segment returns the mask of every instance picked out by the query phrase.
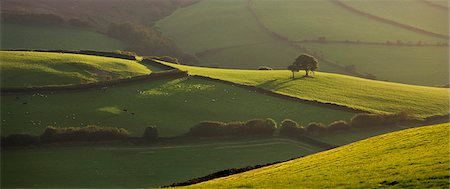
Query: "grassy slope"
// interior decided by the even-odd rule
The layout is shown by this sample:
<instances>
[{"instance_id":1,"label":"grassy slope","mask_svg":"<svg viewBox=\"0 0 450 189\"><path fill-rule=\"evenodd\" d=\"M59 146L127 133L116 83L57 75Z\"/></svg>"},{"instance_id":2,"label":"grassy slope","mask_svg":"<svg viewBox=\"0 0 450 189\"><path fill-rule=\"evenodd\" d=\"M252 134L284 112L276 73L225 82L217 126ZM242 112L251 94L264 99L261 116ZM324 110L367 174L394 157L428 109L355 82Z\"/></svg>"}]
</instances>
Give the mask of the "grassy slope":
<instances>
[{"instance_id":1,"label":"grassy slope","mask_svg":"<svg viewBox=\"0 0 450 189\"><path fill-rule=\"evenodd\" d=\"M308 48L322 54L330 59L334 60L343 65L355 65L358 71L362 73L372 73L380 79L396 82L413 84L434 86L438 85L441 86L449 83L449 58L448 54L449 50L447 47L421 47L413 46L411 47L399 46L361 45L351 44L303 44Z\"/></svg>"},{"instance_id":2,"label":"grassy slope","mask_svg":"<svg viewBox=\"0 0 450 189\"><path fill-rule=\"evenodd\" d=\"M449 124L444 124L424 127L386 134L368 139L335 149L286 162L232 176L217 179L191 186L191 188L237 188L242 187L251 188L358 188L388 187L393 184L397 187L410 188L446 188L449 184L449 158L450 148L448 139L449 131Z\"/></svg>"},{"instance_id":3,"label":"grassy slope","mask_svg":"<svg viewBox=\"0 0 450 189\"><path fill-rule=\"evenodd\" d=\"M1 185L7 188L48 188L52 187L61 188L145 188L165 185L175 182L179 182L225 169L267 163L284 160L314 153L320 150L295 141L278 139L267 139L263 140L241 140L230 142L208 142L188 145L141 147L117 146L52 147L35 149L2 150L1 157L2 164L1 169L2 178Z\"/></svg>"},{"instance_id":4,"label":"grassy slope","mask_svg":"<svg viewBox=\"0 0 450 189\"><path fill-rule=\"evenodd\" d=\"M63 127L74 126L83 126L89 124L97 124L101 126L114 126L128 129L135 136L141 135L146 127L156 125L161 136L173 136L187 132L189 128L201 121L206 120L231 121L242 121L255 118L264 118L269 117L274 119L278 122L285 118L290 118L298 121L303 124L315 121L327 123L340 119L349 119L353 113L300 103L295 103L291 101L272 97L222 83L193 78L182 78L180 79L165 79L145 83L123 86L111 87L105 92L98 90L91 90L80 92L63 93L39 95L16 95L2 96L1 101L2 135L6 136L12 133L27 133L40 134L46 126L51 125Z\"/></svg>"},{"instance_id":5,"label":"grassy slope","mask_svg":"<svg viewBox=\"0 0 450 189\"><path fill-rule=\"evenodd\" d=\"M358 1L346 0L345 3L353 7L365 12L402 23L420 28L437 33L448 35L449 31L449 24L448 10L442 9L435 7L427 5L420 1L410 1L406 0L392 1L385 0L379 1Z\"/></svg>"},{"instance_id":6,"label":"grassy slope","mask_svg":"<svg viewBox=\"0 0 450 189\"><path fill-rule=\"evenodd\" d=\"M274 91L274 92L309 100L315 100L321 102L338 104L358 109L374 112L392 112L407 111L421 117L439 114L447 114L449 111L449 90L444 88L427 87L377 81L329 73L316 72L314 78L301 78L298 76L294 81L291 77L291 72L286 70L261 71L255 70L242 70L220 69L205 68L181 65L169 64L182 70L188 70L190 74L210 77L247 85L255 86ZM302 71L296 75L303 75Z\"/></svg>"},{"instance_id":7,"label":"grassy slope","mask_svg":"<svg viewBox=\"0 0 450 189\"><path fill-rule=\"evenodd\" d=\"M84 83L106 80L109 78L114 79L128 77L152 73L147 67L134 61L115 58L72 54L33 52L22 52L0 51L1 85L3 87L41 86L48 85L62 85Z\"/></svg>"},{"instance_id":8,"label":"grassy slope","mask_svg":"<svg viewBox=\"0 0 450 189\"><path fill-rule=\"evenodd\" d=\"M124 50L126 45L119 41L93 31L71 28L66 28L45 26L20 25L1 23L1 48L4 49L19 48L42 49L55 49L78 50L82 49L99 50L111 51L114 50Z\"/></svg>"},{"instance_id":9,"label":"grassy slope","mask_svg":"<svg viewBox=\"0 0 450 189\"><path fill-rule=\"evenodd\" d=\"M287 0L281 1L270 1L254 0L255 8L258 15L265 24L274 31L288 37L293 40L314 39L318 37L323 36L331 40L348 40L377 41L384 42L387 40L396 40L415 41L419 40L432 42L439 41L445 42L445 40L420 34L387 24L382 23L356 14L348 11L342 8L330 1L291 1Z\"/></svg>"}]
</instances>

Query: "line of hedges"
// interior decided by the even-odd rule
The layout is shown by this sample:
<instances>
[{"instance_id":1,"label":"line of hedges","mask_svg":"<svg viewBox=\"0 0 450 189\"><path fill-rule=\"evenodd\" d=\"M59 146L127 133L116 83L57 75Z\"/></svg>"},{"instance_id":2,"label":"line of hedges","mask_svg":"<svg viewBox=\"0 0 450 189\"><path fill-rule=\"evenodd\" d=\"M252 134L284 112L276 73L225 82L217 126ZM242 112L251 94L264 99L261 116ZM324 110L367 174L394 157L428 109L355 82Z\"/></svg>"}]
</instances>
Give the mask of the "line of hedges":
<instances>
[{"instance_id":1,"label":"line of hedges","mask_svg":"<svg viewBox=\"0 0 450 189\"><path fill-rule=\"evenodd\" d=\"M168 78L176 78L188 76L187 72L182 71L178 70L168 70L166 71L152 73L148 75L144 75L126 78L107 81L103 81L99 82L82 84L69 85L55 86L29 87L20 87L2 88L0 89L2 94L32 93L41 92L55 92L76 91L90 89L100 89L105 87L109 87L119 85L133 83L138 83L140 82L154 80Z\"/></svg>"},{"instance_id":2,"label":"line of hedges","mask_svg":"<svg viewBox=\"0 0 450 189\"><path fill-rule=\"evenodd\" d=\"M192 127L186 136L195 137L213 137L236 136L272 136L277 127L276 122L272 119L268 118L266 119L255 119L249 120L245 122L233 122L227 123L215 121L204 121Z\"/></svg>"}]
</instances>

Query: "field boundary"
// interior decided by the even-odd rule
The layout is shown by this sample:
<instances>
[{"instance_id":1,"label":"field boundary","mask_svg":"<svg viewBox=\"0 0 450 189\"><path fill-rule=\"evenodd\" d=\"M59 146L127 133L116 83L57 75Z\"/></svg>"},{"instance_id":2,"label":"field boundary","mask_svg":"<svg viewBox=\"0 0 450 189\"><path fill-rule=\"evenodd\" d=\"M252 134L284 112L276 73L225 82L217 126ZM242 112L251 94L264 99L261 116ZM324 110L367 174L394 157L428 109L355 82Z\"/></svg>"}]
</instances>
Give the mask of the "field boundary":
<instances>
[{"instance_id":1,"label":"field boundary","mask_svg":"<svg viewBox=\"0 0 450 189\"><path fill-rule=\"evenodd\" d=\"M392 25L405 29L426 35L448 40L450 36L430 31L417 27L405 24L392 20L388 19L378 16L362 11L347 4L339 0L331 0L331 1L345 9L349 11L360 15L372 19L388 24Z\"/></svg>"},{"instance_id":2,"label":"field boundary","mask_svg":"<svg viewBox=\"0 0 450 189\"><path fill-rule=\"evenodd\" d=\"M91 83L81 84L68 85L54 86L30 87L21 87L1 88L1 95L26 94L42 92L48 93L59 92L84 91L82 90L96 89L107 90L108 87L114 87L118 85L123 85L127 84L144 82L168 78L178 78L187 76L187 72L176 69L171 70L153 73L146 75L137 76L133 77L108 81L104 81Z\"/></svg>"},{"instance_id":3,"label":"field boundary","mask_svg":"<svg viewBox=\"0 0 450 189\"><path fill-rule=\"evenodd\" d=\"M430 6L431 6L442 9L447 10L447 11L450 10L450 7L446 6L445 6L431 2L428 0L418 0L420 1Z\"/></svg>"}]
</instances>

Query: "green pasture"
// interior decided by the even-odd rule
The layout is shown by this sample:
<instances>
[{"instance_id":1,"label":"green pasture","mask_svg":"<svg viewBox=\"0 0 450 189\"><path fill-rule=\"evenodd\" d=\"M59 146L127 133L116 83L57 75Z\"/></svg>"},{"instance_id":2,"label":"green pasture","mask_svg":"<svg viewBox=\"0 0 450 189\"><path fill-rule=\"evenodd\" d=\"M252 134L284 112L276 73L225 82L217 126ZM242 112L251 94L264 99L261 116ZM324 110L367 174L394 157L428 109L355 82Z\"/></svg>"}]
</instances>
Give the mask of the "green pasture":
<instances>
[{"instance_id":1,"label":"green pasture","mask_svg":"<svg viewBox=\"0 0 450 189\"><path fill-rule=\"evenodd\" d=\"M371 138L345 146L286 162L230 176L212 180L187 187L186 188L309 188L447 188L449 183L449 160L450 148L448 139L449 131L449 124L428 126L391 133Z\"/></svg>"},{"instance_id":2,"label":"green pasture","mask_svg":"<svg viewBox=\"0 0 450 189\"><path fill-rule=\"evenodd\" d=\"M1 41L0 45L1 49L16 49L20 48L33 49L45 49L84 50L101 50L105 51L122 50L126 48L126 45L120 41L94 31L82 29L50 26L30 25L21 25L17 24L1 23L1 33L0 37Z\"/></svg>"},{"instance_id":3,"label":"green pasture","mask_svg":"<svg viewBox=\"0 0 450 189\"><path fill-rule=\"evenodd\" d=\"M254 6L255 10L263 23L273 31L287 37L292 40L316 39L319 37L325 37L330 40L347 40L376 41L380 42L401 40L404 41L410 41L445 42L446 40L421 34L375 20L349 11L341 7L332 1L292 1L288 0L272 1L254 0ZM442 25L448 24L440 14L439 20L431 21ZM360 4L364 4L364 6L369 6L366 1L361 1ZM411 22L416 22L421 23L422 19L419 21L411 20ZM393 15L401 14L401 12L392 13ZM403 6L396 9L403 9Z\"/></svg>"},{"instance_id":4,"label":"green pasture","mask_svg":"<svg viewBox=\"0 0 450 189\"><path fill-rule=\"evenodd\" d=\"M296 78L292 80L292 72L285 70L271 70L267 71L255 70L243 70L223 69L205 68L165 63L183 70L187 70L189 74L205 76L247 85L255 86L282 94L308 100L337 104L357 109L381 113L392 113L404 111L420 117L425 117L433 115L449 114L449 89L445 88L429 87L403 84L372 80L330 73L316 72L313 77L305 78L301 76L305 75L302 71L296 74Z\"/></svg>"},{"instance_id":5,"label":"green pasture","mask_svg":"<svg viewBox=\"0 0 450 189\"><path fill-rule=\"evenodd\" d=\"M319 44L305 43L304 46L342 65L355 65L358 72L363 73L369 73L375 75L380 80L386 80L394 82L432 86L443 86L449 82L449 51L448 47L435 47L413 46L390 46L374 45L352 44Z\"/></svg>"},{"instance_id":6,"label":"green pasture","mask_svg":"<svg viewBox=\"0 0 450 189\"><path fill-rule=\"evenodd\" d=\"M353 113L271 97L263 94L214 81L187 77L176 79L163 79L137 84L123 85L109 88L105 91L97 89L76 92L21 95L2 95L1 102L2 135L4 136L14 133L23 133L40 134L48 126L62 127L94 125L119 127L127 129L135 136L139 136L143 134L145 128L149 126L156 126L161 136L173 136L182 134L188 131L190 127L204 120L225 121L244 121L255 118L272 118L279 122L286 118L290 118L304 124L315 121L326 123L341 119L347 119L352 117Z\"/></svg>"},{"instance_id":7,"label":"green pasture","mask_svg":"<svg viewBox=\"0 0 450 189\"><path fill-rule=\"evenodd\" d=\"M374 15L387 19L392 20L404 24L412 26L436 33L447 35L449 34L449 10L447 10L428 5L421 1L413 1L403 0L391 1L387 0L369 1L359 1L345 0L343 2L352 7L357 9L368 13Z\"/></svg>"},{"instance_id":8,"label":"green pasture","mask_svg":"<svg viewBox=\"0 0 450 189\"><path fill-rule=\"evenodd\" d=\"M321 150L296 141L281 139L258 139L256 140L241 140L230 142L203 143L186 145L158 146L151 147L147 146L140 147L99 145L93 146L51 147L24 149L2 150L1 157L1 172L2 176L1 181L2 187L11 188L109 188L147 188L170 184L174 182L181 182L215 172L224 169L242 167L285 160L314 153Z\"/></svg>"},{"instance_id":9,"label":"green pasture","mask_svg":"<svg viewBox=\"0 0 450 189\"><path fill-rule=\"evenodd\" d=\"M152 73L149 68L135 61L127 60L116 58L110 58L97 56L83 55L64 53L23 52L16 51L0 51L0 57L1 87L18 87L33 86L62 85L88 83L130 77Z\"/></svg>"}]
</instances>

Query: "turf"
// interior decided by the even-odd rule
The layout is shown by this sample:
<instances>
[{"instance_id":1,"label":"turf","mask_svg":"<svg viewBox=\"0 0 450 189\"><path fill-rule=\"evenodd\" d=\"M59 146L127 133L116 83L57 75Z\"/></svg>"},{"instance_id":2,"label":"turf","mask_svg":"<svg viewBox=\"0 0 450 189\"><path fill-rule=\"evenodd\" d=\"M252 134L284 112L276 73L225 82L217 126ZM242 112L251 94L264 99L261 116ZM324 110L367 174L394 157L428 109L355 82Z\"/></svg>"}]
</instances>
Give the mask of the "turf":
<instances>
[{"instance_id":1,"label":"turf","mask_svg":"<svg viewBox=\"0 0 450 189\"><path fill-rule=\"evenodd\" d=\"M88 83L148 74L152 72L147 67L135 61L113 58L95 56L71 54L54 53L7 51L0 51L1 85L3 87L45 86L48 85L62 85Z\"/></svg>"},{"instance_id":2,"label":"turf","mask_svg":"<svg viewBox=\"0 0 450 189\"><path fill-rule=\"evenodd\" d=\"M286 160L304 155L316 153L319 149L294 141L279 139L266 139L264 140L241 140L230 142L217 142L212 144L208 142L197 144L169 146L141 147L119 146L98 146L50 147L30 149L6 150L2 149L1 158L1 186L7 188L143 188L155 187L183 181L224 169L248 166Z\"/></svg>"},{"instance_id":3,"label":"turf","mask_svg":"<svg viewBox=\"0 0 450 189\"><path fill-rule=\"evenodd\" d=\"M285 36L292 40L316 39L323 36L330 40L350 40L373 41L384 42L388 40L393 41L399 40L408 41L423 41L434 42L438 41L445 42L445 40L420 34L395 26L387 24L356 14L345 9L330 1L296 1L284 0L282 1L254 1L254 8L263 23L272 30ZM445 25L448 22L438 22L436 19L437 24ZM360 3L368 6L366 1ZM441 16L439 21L446 18ZM391 13L396 15L398 13Z\"/></svg>"},{"instance_id":4,"label":"turf","mask_svg":"<svg viewBox=\"0 0 450 189\"><path fill-rule=\"evenodd\" d=\"M376 113L393 113L403 111L408 112L419 117L424 117L449 113L449 89L443 88L427 87L371 80L348 76L330 73L316 72L313 78L307 78L301 77L305 72L297 73L296 79L292 79L292 72L285 70L273 70L269 71L247 70L218 69L179 65L167 63L167 64L189 72L189 74L205 76L247 85L255 86L282 94L304 99L322 102L323 103L331 103Z\"/></svg>"},{"instance_id":5,"label":"turf","mask_svg":"<svg viewBox=\"0 0 450 189\"><path fill-rule=\"evenodd\" d=\"M448 139L449 131L449 124L442 124L406 130L378 136L335 149L286 162L226 177L213 180L190 186L190 188L373 188L377 187L382 188L392 187L397 188L447 188L449 184L449 159L450 147Z\"/></svg>"},{"instance_id":6,"label":"turf","mask_svg":"<svg viewBox=\"0 0 450 189\"><path fill-rule=\"evenodd\" d=\"M41 134L44 128L48 126L66 127L73 126L83 126L91 124L102 126L111 126L124 128L130 131L135 137L143 134L145 128L152 125L157 127L160 136L173 136L182 134L188 131L190 127L204 120L225 121L243 121L256 118L272 118L279 122L283 119L288 118L298 121L304 125L313 121L328 123L340 119L349 119L354 114L339 110L282 99L269 96L245 89L213 81L208 81L201 79L184 77L177 79L163 79L137 84L133 84L110 87L105 91L99 90L92 90L76 92L2 96L1 103L2 135L4 136L14 133L24 133Z\"/></svg>"},{"instance_id":7,"label":"turf","mask_svg":"<svg viewBox=\"0 0 450 189\"><path fill-rule=\"evenodd\" d=\"M364 45L352 44L303 44L308 48L314 51L319 52L325 56L343 65L355 65L358 72L363 73L369 73L375 75L378 79L396 82L412 84L432 86L443 86L449 82L449 64L448 47L433 47L401 46Z\"/></svg>"},{"instance_id":8,"label":"turf","mask_svg":"<svg viewBox=\"0 0 450 189\"><path fill-rule=\"evenodd\" d=\"M1 23L1 49L15 49L19 48L38 49L47 49L84 50L103 50L105 51L122 50L126 48L126 44L122 43L122 42L91 30L80 29L49 26L31 25L24 25Z\"/></svg>"},{"instance_id":9,"label":"turf","mask_svg":"<svg viewBox=\"0 0 450 189\"><path fill-rule=\"evenodd\" d=\"M430 31L441 34L448 35L449 31L449 25L448 8L447 10L439 8L425 4L421 1L389 1L385 0L377 1L356 1L346 0L345 3L359 10L404 24L424 29L425 30Z\"/></svg>"}]
</instances>

